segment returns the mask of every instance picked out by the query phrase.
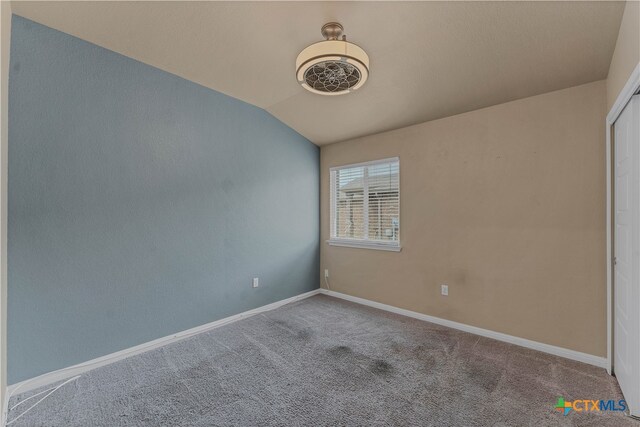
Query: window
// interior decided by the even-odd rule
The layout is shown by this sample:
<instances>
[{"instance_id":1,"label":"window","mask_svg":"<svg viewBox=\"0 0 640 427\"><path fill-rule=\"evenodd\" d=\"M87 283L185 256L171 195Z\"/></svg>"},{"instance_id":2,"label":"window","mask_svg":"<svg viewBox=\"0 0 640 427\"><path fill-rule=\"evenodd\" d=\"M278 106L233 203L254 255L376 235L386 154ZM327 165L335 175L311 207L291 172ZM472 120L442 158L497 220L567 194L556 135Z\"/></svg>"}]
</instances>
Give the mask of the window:
<instances>
[{"instance_id":1,"label":"window","mask_svg":"<svg viewBox=\"0 0 640 427\"><path fill-rule=\"evenodd\" d=\"M391 158L377 161L331 168L330 173L331 234L329 244L334 245L369 248L396 251L400 251L399 234L400 205L399 200L399 158Z\"/></svg>"}]
</instances>

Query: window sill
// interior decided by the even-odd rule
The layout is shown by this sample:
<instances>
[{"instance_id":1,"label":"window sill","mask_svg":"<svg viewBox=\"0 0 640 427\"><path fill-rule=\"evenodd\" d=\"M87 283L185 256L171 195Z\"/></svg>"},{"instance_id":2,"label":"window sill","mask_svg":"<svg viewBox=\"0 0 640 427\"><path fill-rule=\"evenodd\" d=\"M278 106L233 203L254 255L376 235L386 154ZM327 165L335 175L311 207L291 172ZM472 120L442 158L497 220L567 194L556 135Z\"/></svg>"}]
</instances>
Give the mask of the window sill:
<instances>
[{"instance_id":1,"label":"window sill","mask_svg":"<svg viewBox=\"0 0 640 427\"><path fill-rule=\"evenodd\" d=\"M378 243L363 241L341 240L328 240L326 241L329 245L334 246L354 248L369 249L387 251L400 252L402 247L398 244L392 244Z\"/></svg>"}]
</instances>

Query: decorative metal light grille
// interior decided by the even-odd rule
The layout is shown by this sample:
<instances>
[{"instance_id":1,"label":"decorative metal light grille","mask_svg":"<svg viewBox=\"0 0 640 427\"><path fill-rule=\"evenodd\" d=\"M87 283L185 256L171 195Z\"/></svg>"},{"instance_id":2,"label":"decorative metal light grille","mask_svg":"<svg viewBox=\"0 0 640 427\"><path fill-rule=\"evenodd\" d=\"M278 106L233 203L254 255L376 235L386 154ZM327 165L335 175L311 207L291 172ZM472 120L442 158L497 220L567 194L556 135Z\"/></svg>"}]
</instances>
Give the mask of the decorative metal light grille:
<instances>
[{"instance_id":1,"label":"decorative metal light grille","mask_svg":"<svg viewBox=\"0 0 640 427\"><path fill-rule=\"evenodd\" d=\"M306 70L304 77L307 84L314 89L321 92L329 92L333 93L346 91L358 84L361 79L361 75L357 68L346 62L331 60L315 64Z\"/></svg>"},{"instance_id":2,"label":"decorative metal light grille","mask_svg":"<svg viewBox=\"0 0 640 427\"><path fill-rule=\"evenodd\" d=\"M321 29L321 33L325 37L325 41L318 42L308 46L302 50L296 59L296 79L301 86L310 92L322 95L342 95L359 89L367 81L369 74L369 57L361 47L346 41L346 36L342 35L343 27L339 23L331 22L324 25Z\"/></svg>"}]
</instances>

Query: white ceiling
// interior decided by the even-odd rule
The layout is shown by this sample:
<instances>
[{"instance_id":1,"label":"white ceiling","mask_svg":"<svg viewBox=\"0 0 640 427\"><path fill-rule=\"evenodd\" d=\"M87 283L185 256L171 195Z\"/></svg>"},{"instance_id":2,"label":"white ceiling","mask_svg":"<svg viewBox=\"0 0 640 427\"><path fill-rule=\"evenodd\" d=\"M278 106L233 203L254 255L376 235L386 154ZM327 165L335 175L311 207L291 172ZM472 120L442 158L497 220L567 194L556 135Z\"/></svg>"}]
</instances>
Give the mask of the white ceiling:
<instances>
[{"instance_id":1,"label":"white ceiling","mask_svg":"<svg viewBox=\"0 0 640 427\"><path fill-rule=\"evenodd\" d=\"M606 78L625 2L240 2L14 2L11 7L14 13L78 37L261 107L317 144L321 145L396 128ZM326 97L309 93L297 84L295 77L295 57L305 46L321 40L320 27L326 22L335 20L343 24L347 38L364 48L371 58L371 79L358 91L344 96Z\"/></svg>"}]
</instances>

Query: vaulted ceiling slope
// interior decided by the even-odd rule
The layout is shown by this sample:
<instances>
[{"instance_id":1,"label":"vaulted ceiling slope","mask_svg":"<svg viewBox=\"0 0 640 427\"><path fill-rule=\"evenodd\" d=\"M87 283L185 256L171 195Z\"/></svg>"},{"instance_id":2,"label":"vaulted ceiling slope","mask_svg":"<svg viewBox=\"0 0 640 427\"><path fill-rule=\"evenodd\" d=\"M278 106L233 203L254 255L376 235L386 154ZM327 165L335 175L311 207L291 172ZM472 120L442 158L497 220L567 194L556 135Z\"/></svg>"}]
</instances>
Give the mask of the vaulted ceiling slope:
<instances>
[{"instance_id":1,"label":"vaulted ceiling slope","mask_svg":"<svg viewBox=\"0 0 640 427\"><path fill-rule=\"evenodd\" d=\"M321 145L388 130L606 78L625 2L167 2L12 2L14 13L141 61L263 108L315 143ZM300 87L295 78L295 57L305 46L321 40L320 27L329 20L343 23L348 39L363 47L371 57L371 79L358 91L344 96L328 97L313 94Z\"/></svg>"}]
</instances>

